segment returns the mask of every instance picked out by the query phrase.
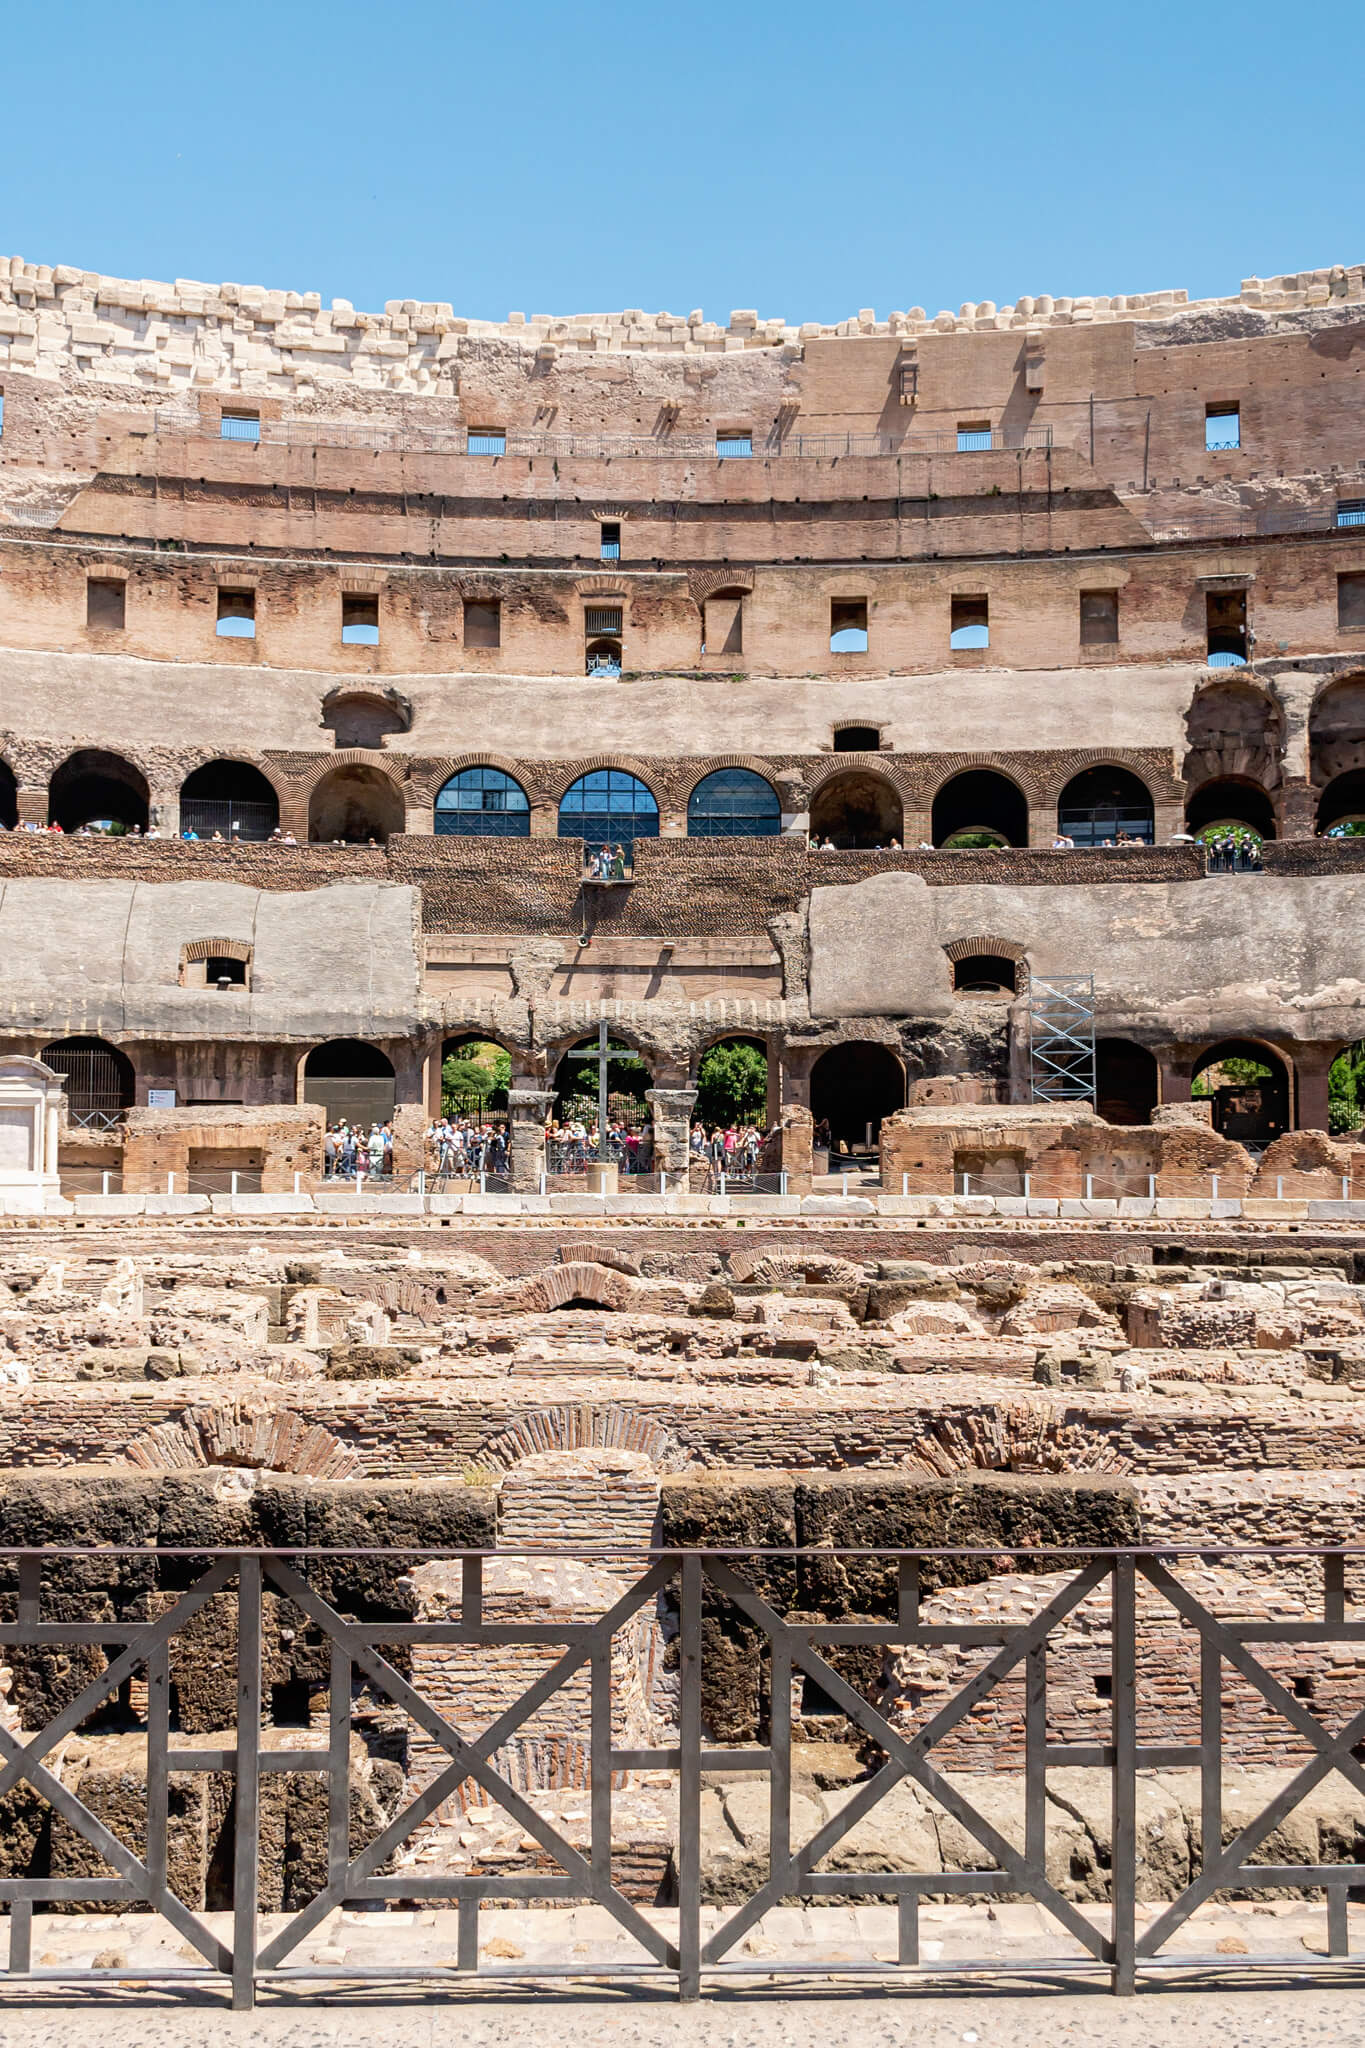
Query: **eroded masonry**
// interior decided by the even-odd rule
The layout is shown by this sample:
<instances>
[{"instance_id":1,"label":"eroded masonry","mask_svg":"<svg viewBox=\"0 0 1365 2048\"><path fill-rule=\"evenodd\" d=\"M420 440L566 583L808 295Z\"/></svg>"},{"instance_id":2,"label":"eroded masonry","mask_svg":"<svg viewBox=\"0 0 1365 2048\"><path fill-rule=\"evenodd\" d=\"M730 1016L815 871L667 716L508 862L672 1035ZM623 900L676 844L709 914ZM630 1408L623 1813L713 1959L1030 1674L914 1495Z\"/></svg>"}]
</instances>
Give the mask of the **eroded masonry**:
<instances>
[{"instance_id":1,"label":"eroded masonry","mask_svg":"<svg viewBox=\"0 0 1365 2048\"><path fill-rule=\"evenodd\" d=\"M1127 1987L1140 1905L1178 1919L1217 1892L1328 1893L1333 1957L1365 1874L1365 1663L1357 1539L1365 1468L1365 966L1365 269L1246 281L1235 298L1038 299L797 328L748 313L474 321L406 300L375 314L242 286L134 283L14 261L0 267L0 823L0 1876L15 1970L32 1962L33 1915L148 1907L241 1993L345 1903L459 1907L458 1968L479 1959L479 1902L593 1896L633 1933L680 1915L658 1956L695 1987L698 1912L734 1908L737 1944L770 1906L851 1887L898 1901L900 1961L915 1962L922 1899L1034 1898ZM296 1920L244 1959L243 1906Z\"/></svg>"}]
</instances>

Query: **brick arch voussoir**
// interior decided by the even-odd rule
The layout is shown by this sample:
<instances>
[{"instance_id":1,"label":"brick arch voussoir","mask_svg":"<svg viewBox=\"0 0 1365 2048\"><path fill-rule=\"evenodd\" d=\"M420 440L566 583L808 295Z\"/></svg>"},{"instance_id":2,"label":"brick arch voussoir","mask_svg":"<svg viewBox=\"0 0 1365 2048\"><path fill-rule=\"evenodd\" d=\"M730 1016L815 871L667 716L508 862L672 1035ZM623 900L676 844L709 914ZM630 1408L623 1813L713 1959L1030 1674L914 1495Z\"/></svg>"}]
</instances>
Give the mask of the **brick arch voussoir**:
<instances>
[{"instance_id":1,"label":"brick arch voussoir","mask_svg":"<svg viewBox=\"0 0 1365 2048\"><path fill-rule=\"evenodd\" d=\"M916 793L913 776L902 763L890 761L886 755L871 753L847 753L830 756L827 764L811 770L806 786L811 802L830 783L845 775L863 773L872 775L882 780L897 793L903 805L913 803Z\"/></svg>"},{"instance_id":2,"label":"brick arch voussoir","mask_svg":"<svg viewBox=\"0 0 1365 2048\"><path fill-rule=\"evenodd\" d=\"M557 1450L615 1449L633 1451L648 1457L659 1473L678 1471L693 1461L693 1455L674 1434L652 1419L622 1407L584 1404L567 1404L531 1412L482 1444L471 1462L476 1469L495 1472L507 1470L529 1456Z\"/></svg>"},{"instance_id":3,"label":"brick arch voussoir","mask_svg":"<svg viewBox=\"0 0 1365 2048\"><path fill-rule=\"evenodd\" d=\"M559 773L547 784L547 795L558 806L569 788L582 777L594 771L612 769L633 775L647 787L662 811L667 806L668 794L664 786L665 779L657 764L649 767L634 757L621 754L599 754L562 766Z\"/></svg>"},{"instance_id":4,"label":"brick arch voussoir","mask_svg":"<svg viewBox=\"0 0 1365 2048\"><path fill-rule=\"evenodd\" d=\"M248 942L220 937L214 937L189 941L182 947L182 960L184 964L190 964L213 957L249 961L252 956L252 945Z\"/></svg>"},{"instance_id":5,"label":"brick arch voussoir","mask_svg":"<svg viewBox=\"0 0 1365 2048\"><path fill-rule=\"evenodd\" d=\"M361 1465L359 1452L319 1425L308 1423L289 1409L237 1404L221 1408L189 1407L178 1417L145 1430L125 1446L124 1461L140 1469L181 1472L220 1467L267 1471L331 1480L355 1477Z\"/></svg>"},{"instance_id":6,"label":"brick arch voussoir","mask_svg":"<svg viewBox=\"0 0 1365 2048\"><path fill-rule=\"evenodd\" d=\"M403 774L394 772L399 765L397 757L377 758L373 750L349 748L323 755L293 787L292 793L301 793L310 798L322 782L336 770L347 767L364 767L372 769L390 783L401 800L404 786Z\"/></svg>"},{"instance_id":7,"label":"brick arch voussoir","mask_svg":"<svg viewBox=\"0 0 1365 2048\"><path fill-rule=\"evenodd\" d=\"M756 774L766 783L780 802L781 796L770 765L760 758L750 755L728 754L708 758L704 763L688 765L694 772L684 771L678 782L679 793L687 803L696 790L711 774L726 768L740 768Z\"/></svg>"},{"instance_id":8,"label":"brick arch voussoir","mask_svg":"<svg viewBox=\"0 0 1365 2048\"><path fill-rule=\"evenodd\" d=\"M996 754L981 752L944 757L937 763L931 777L926 779L921 792L926 804L930 806L951 781L964 773L989 770L1013 785L1031 806L1046 802L1046 785L1039 771L1022 767L1018 761Z\"/></svg>"},{"instance_id":9,"label":"brick arch voussoir","mask_svg":"<svg viewBox=\"0 0 1365 2048\"><path fill-rule=\"evenodd\" d=\"M751 594L755 586L755 570L727 567L693 570L688 574L689 592L700 611L708 598L729 591Z\"/></svg>"},{"instance_id":10,"label":"brick arch voussoir","mask_svg":"<svg viewBox=\"0 0 1365 2048\"><path fill-rule=\"evenodd\" d=\"M1175 771L1173 750L1168 762L1164 759L1154 762L1149 754L1135 757L1117 749L1085 749L1067 753L1048 769L1038 802L1057 802L1070 780L1092 768L1110 767L1135 776L1144 786L1153 800L1175 801L1182 792L1182 783Z\"/></svg>"}]
</instances>

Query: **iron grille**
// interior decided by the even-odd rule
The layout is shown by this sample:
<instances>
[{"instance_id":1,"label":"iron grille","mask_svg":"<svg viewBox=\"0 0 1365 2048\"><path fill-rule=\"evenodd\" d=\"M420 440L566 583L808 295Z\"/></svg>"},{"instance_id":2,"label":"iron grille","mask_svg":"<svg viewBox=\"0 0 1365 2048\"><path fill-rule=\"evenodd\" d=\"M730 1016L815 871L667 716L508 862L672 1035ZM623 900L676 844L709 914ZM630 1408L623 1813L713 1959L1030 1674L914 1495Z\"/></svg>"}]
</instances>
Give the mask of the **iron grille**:
<instances>
[{"instance_id":1,"label":"iron grille","mask_svg":"<svg viewBox=\"0 0 1365 2048\"><path fill-rule=\"evenodd\" d=\"M77 1127L94 1129L111 1128L120 1122L131 1100L123 1071L112 1048L101 1046L55 1047L46 1048L40 1056L45 1064L65 1078L69 1122Z\"/></svg>"}]
</instances>

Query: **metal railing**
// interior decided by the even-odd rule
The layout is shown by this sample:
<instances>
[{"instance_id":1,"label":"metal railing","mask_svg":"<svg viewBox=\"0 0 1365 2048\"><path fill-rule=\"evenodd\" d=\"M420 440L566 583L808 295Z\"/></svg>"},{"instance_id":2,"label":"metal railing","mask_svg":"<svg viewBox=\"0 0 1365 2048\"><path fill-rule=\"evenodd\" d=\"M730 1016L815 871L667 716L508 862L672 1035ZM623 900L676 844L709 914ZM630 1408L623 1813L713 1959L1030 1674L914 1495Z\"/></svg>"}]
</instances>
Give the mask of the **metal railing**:
<instances>
[{"instance_id":1,"label":"metal railing","mask_svg":"<svg viewBox=\"0 0 1365 2048\"><path fill-rule=\"evenodd\" d=\"M1314 1179L1291 1171L1253 1188L1257 1160L1271 1140L1236 1140L1248 1154L1245 1166L1204 1173L1134 1172L1119 1174L1102 1168L1092 1171L1081 1168L1070 1171L1009 1169L955 1172L954 1192L965 1195L1071 1201L1180 1199L1208 1202L1274 1199L1349 1201L1353 1198L1350 1175L1320 1175ZM899 1193L912 1193L909 1174L903 1174Z\"/></svg>"},{"instance_id":2,"label":"metal railing","mask_svg":"<svg viewBox=\"0 0 1365 2048\"><path fill-rule=\"evenodd\" d=\"M1324 1964L1299 1951L1293 1977L1349 1961L1348 1896L1365 1882L1365 1862L1286 1856L1281 1822L1333 1775L1363 1790L1365 1624L1353 1601L1362 1547L1002 1549L978 1550L159 1550L5 1550L0 1563L9 1587L0 1644L41 1671L64 1646L85 1682L44 1721L28 1687L25 1726L0 1724L0 1797L23 1786L81 1848L54 1876L45 1848L10 1856L0 1890L9 1907L8 1981L230 1985L234 2008L250 2009L261 1986L420 1977L465 1985L474 1976L653 1977L688 1999L727 1976L847 1975L849 1963L746 1939L781 1901L896 1900L895 1945L864 1973L982 1972L982 1961L920 1960L921 1901L967 1896L1033 1901L1056 1937L1008 1964L1010 1976L1098 1972L1121 1994L1149 1975L1285 1969L1288 1957L1238 1954L1235 1962L1168 1945L1216 1893L1307 1890L1326 1897ZM100 1957L88 1968L33 1963L34 1907L146 1906L201 1962ZM481 1906L518 1901L595 1901L636 1953L504 1966L482 1938ZM458 1907L457 1955L414 1966L398 1923L382 1966L295 1954L337 1907L401 1908L415 1900ZM767 1839L744 1897L704 1914L702 1779L766 1779ZM614 1800L642 1772L677 1789L671 1903L647 1910L621 1887L613 1862ZM282 1772L321 1780L325 1846L284 1913L262 1928L262 1816ZM220 1934L171 1851L172 1800L208 1772L230 1785L231 1915ZM516 1823L541 1867L394 1865L439 1810L469 1792ZM1096 1874L1102 1902L1085 1910L1049 1870L1050 1770L1089 1771L1109 1817ZM357 1845L352 1807L352 1758L377 1705L423 1740L434 1767L406 1777L400 1809ZM112 1708L139 1718L147 1769L121 1779L117 1832L61 1775L65 1740ZM1138 1807L1144 1773L1184 1769L1200 1773L1190 1859L1139 1923L1138 1899L1152 1866ZM576 1839L505 1766L518 1738L551 1703L587 1779L586 1839ZM814 1825L793 1781L793 1731L807 1711L842 1717L871 1760L838 1809ZM857 1826L904 1784L951 1820L964 1849L930 1867L922 1830L899 1843L895 1868L828 1867ZM177 1672L207 1608L235 1670L236 1723L209 1745L173 1728ZM267 1741L271 1648L306 1632L326 1679L313 1746ZM748 1741L707 1739L713 1685L728 1683L736 1637L745 1643L765 1721ZM536 1559L586 1564L571 1613L499 1601L503 1562L524 1574ZM847 1675L854 1652L929 1651L949 1675L922 1700ZM995 1704L1022 1769L1022 1799L1000 1802L998 1764L959 1768L974 1713ZM1244 1725L1276 1741L1281 1777L1224 1812L1224 1766L1240 1755ZM473 1726L465 1718L481 1651L503 1666L521 1649L525 1672ZM651 1692L652 1719L624 1718L623 1701L662 1639L676 1650L674 1683ZM399 1564L442 1561L441 1619L412 1619ZM977 1586L1012 1570L1011 1605L920 1603L937 1588ZM1312 1658L1339 1711L1314 1711L1292 1675L1296 1659ZM1225 1611L1253 1577L1297 1599ZM1089 1713L1077 1713L1078 1630ZM138 1593L110 1620L109 1590ZM862 1612L852 1615L843 1582L858 1582Z\"/></svg>"}]
</instances>

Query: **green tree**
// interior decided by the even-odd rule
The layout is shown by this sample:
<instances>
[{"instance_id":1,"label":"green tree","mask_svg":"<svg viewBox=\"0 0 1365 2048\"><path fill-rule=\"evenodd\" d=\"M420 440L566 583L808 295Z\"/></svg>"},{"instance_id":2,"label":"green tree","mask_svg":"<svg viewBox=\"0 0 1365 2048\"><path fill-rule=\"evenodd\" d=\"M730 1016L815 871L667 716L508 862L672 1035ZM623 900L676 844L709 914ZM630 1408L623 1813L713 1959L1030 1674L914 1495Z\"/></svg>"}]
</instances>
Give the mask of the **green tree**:
<instances>
[{"instance_id":1,"label":"green tree","mask_svg":"<svg viewBox=\"0 0 1365 2048\"><path fill-rule=\"evenodd\" d=\"M733 1041L712 1046L703 1056L699 1068L699 1085L696 1114L709 1126L737 1123L761 1125L765 1122L767 1093L767 1057L757 1045Z\"/></svg>"},{"instance_id":2,"label":"green tree","mask_svg":"<svg viewBox=\"0 0 1365 2048\"><path fill-rule=\"evenodd\" d=\"M1365 1044L1358 1043L1342 1053L1329 1071L1329 1132L1343 1133L1359 1129L1365 1122Z\"/></svg>"},{"instance_id":3,"label":"green tree","mask_svg":"<svg viewBox=\"0 0 1365 2048\"><path fill-rule=\"evenodd\" d=\"M442 1061L442 1107L445 1114L457 1113L462 1099L480 1097L492 1107L504 1107L511 1076L511 1058L503 1048L491 1042L472 1040L463 1043Z\"/></svg>"}]
</instances>

